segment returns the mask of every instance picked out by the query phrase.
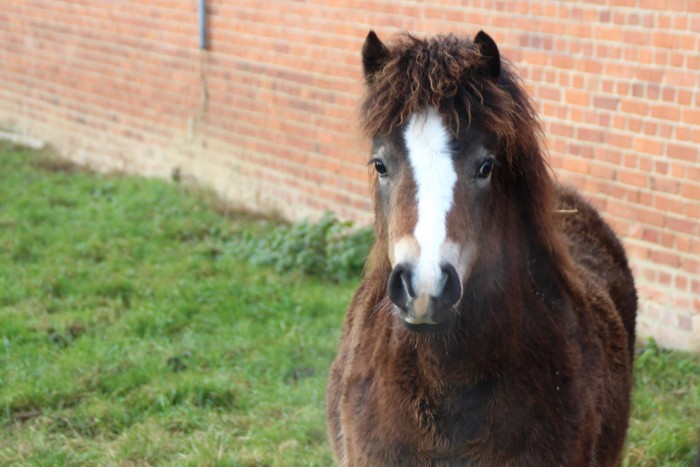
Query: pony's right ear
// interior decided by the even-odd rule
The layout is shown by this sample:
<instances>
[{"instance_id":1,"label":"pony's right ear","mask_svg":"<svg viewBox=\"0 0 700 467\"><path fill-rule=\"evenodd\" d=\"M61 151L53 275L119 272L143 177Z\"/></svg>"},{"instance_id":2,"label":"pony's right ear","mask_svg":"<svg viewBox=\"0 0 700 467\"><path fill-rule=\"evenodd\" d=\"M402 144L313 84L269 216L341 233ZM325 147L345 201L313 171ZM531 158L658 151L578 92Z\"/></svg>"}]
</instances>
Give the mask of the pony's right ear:
<instances>
[{"instance_id":1,"label":"pony's right ear","mask_svg":"<svg viewBox=\"0 0 700 467\"><path fill-rule=\"evenodd\" d=\"M370 30L367 36L362 49L363 70L367 83L371 83L374 74L381 70L389 57L389 49L383 44L374 31Z\"/></svg>"}]
</instances>

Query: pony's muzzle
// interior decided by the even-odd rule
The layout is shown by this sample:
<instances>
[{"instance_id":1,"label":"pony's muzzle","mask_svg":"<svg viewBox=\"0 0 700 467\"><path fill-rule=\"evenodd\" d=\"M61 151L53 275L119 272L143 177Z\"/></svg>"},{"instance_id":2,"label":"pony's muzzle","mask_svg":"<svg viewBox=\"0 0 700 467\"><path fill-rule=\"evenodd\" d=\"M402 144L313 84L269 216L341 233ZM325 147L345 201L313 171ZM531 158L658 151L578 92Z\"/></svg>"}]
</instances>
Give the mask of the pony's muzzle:
<instances>
[{"instance_id":1,"label":"pony's muzzle","mask_svg":"<svg viewBox=\"0 0 700 467\"><path fill-rule=\"evenodd\" d=\"M411 266L405 263L399 263L391 272L388 283L388 294L390 299L398 308L401 312L401 316L410 329L420 331L426 330L430 327L441 328L445 324L451 323L455 317L455 311L453 307L460 299L462 291L461 283L457 272L451 264L443 264L440 268L442 273L437 279L431 290L416 290L414 283L414 275Z\"/></svg>"}]
</instances>

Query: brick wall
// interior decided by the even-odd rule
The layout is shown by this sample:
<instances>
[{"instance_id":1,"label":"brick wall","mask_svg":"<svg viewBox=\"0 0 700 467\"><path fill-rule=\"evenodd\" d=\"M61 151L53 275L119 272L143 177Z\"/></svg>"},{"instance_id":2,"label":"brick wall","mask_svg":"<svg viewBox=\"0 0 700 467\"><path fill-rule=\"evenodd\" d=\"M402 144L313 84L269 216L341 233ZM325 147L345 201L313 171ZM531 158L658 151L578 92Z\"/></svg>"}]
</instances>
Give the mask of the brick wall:
<instances>
[{"instance_id":1,"label":"brick wall","mask_svg":"<svg viewBox=\"0 0 700 467\"><path fill-rule=\"evenodd\" d=\"M355 113L361 86L359 51L369 27L384 38L403 28L422 34L448 31L473 35L482 27L499 42L503 55L513 61L533 93L546 129L551 162L560 180L579 186L602 211L625 242L633 264L642 301L639 331L644 336L653 335L666 346L700 349L700 41L700 0L497 1L493 0L397 2L387 0L209 1L209 52L198 50L196 0L4 0L0 12L0 126L16 134L43 138L74 159L93 166L166 177L176 168L184 175L209 184L232 201L298 218L331 209L345 217L368 222L366 144L358 136Z\"/></svg>"}]
</instances>

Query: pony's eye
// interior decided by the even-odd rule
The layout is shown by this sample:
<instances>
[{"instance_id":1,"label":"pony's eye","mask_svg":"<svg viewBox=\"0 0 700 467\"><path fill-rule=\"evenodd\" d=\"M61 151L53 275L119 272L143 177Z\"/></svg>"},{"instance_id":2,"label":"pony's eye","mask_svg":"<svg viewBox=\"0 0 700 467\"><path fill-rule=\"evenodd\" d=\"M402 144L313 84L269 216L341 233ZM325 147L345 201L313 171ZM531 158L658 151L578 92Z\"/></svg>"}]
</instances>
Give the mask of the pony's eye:
<instances>
[{"instance_id":1,"label":"pony's eye","mask_svg":"<svg viewBox=\"0 0 700 467\"><path fill-rule=\"evenodd\" d=\"M380 160L376 159L373 162L375 169L380 177L385 177L387 174L387 170L385 166Z\"/></svg>"},{"instance_id":2,"label":"pony's eye","mask_svg":"<svg viewBox=\"0 0 700 467\"><path fill-rule=\"evenodd\" d=\"M494 164L493 160L487 160L482 163L477 173L477 177L480 178L484 179L489 177L492 172Z\"/></svg>"}]
</instances>

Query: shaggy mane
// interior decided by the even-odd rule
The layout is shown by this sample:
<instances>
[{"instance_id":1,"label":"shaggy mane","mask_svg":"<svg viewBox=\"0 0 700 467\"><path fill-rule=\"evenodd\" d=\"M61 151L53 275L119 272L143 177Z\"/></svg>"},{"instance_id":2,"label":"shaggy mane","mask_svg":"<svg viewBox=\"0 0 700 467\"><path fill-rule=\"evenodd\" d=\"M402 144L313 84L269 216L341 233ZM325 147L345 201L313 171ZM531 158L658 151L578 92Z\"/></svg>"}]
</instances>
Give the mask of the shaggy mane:
<instances>
[{"instance_id":1,"label":"shaggy mane","mask_svg":"<svg viewBox=\"0 0 700 467\"><path fill-rule=\"evenodd\" d=\"M407 122L410 115L431 106L435 108L455 135L460 132L460 115L466 115L468 127L473 123L497 137L509 164L513 162L516 148L524 143L530 147L525 149L539 151L542 131L532 104L516 74L512 71L508 63L502 63L500 77L496 80L487 75L487 63L478 46L470 40L452 35L440 35L426 39L420 39L408 33L402 33L395 36L388 46L390 54L388 60L380 70L368 77L366 91L361 107L361 124L366 136L387 135Z\"/></svg>"}]
</instances>

